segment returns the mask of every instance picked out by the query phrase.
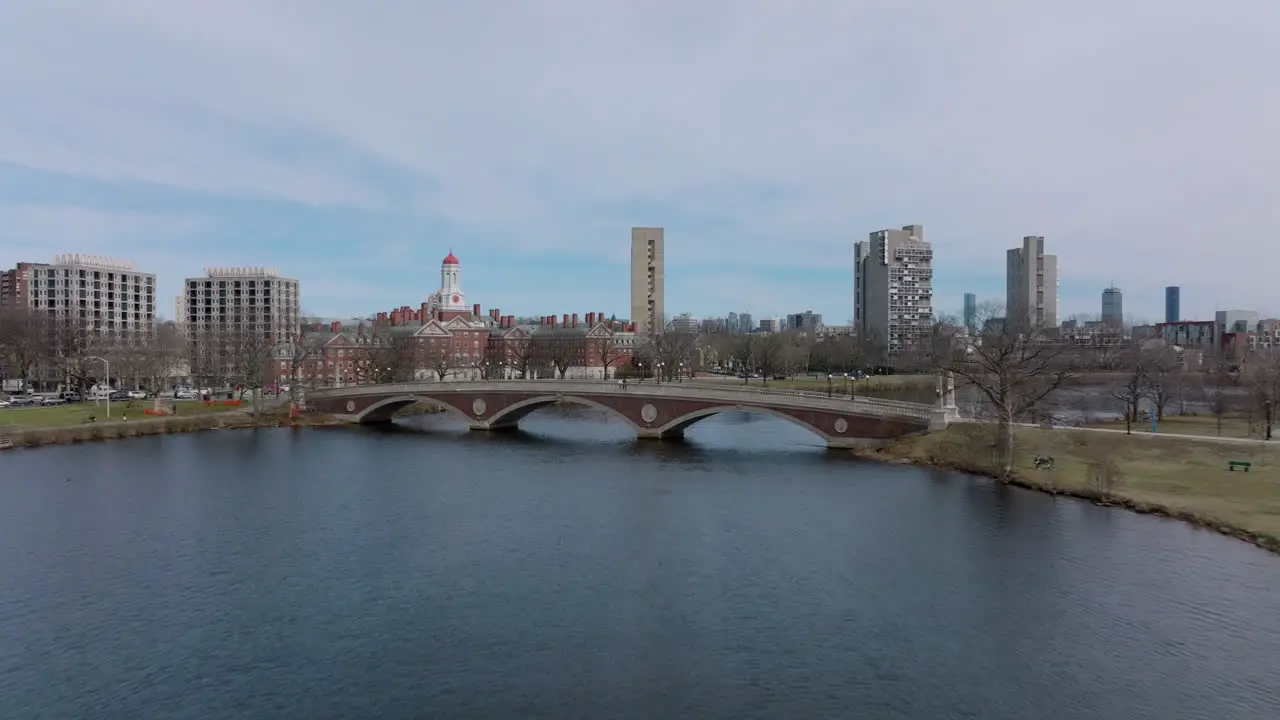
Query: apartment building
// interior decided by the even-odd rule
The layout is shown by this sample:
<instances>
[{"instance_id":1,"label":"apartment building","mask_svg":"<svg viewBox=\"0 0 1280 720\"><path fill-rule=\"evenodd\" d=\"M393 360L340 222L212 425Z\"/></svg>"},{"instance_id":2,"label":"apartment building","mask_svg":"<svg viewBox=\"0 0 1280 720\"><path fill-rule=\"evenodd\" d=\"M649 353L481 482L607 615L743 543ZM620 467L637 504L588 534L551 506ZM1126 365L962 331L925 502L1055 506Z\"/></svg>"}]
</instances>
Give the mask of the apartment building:
<instances>
[{"instance_id":1,"label":"apartment building","mask_svg":"<svg viewBox=\"0 0 1280 720\"><path fill-rule=\"evenodd\" d=\"M155 333L156 279L154 274L139 272L133 262L97 256L77 254L59 254L49 263L22 263L0 276L0 307L31 307L64 318L79 318L96 338L110 342L150 336Z\"/></svg>"},{"instance_id":2,"label":"apartment building","mask_svg":"<svg viewBox=\"0 0 1280 720\"><path fill-rule=\"evenodd\" d=\"M933 297L933 253L931 244L926 241L922 224L912 224L899 230L887 229L870 233L869 240L855 243L855 326L860 338L871 347L879 349L882 363L889 363L891 357L910 350L915 343L929 336L934 318Z\"/></svg>"},{"instance_id":3,"label":"apartment building","mask_svg":"<svg viewBox=\"0 0 1280 720\"><path fill-rule=\"evenodd\" d=\"M204 277L187 278L184 282L185 309L182 315L187 336L192 343L193 360L198 368L217 346L213 342L217 335L225 333L256 337L260 333L265 341L280 344L294 341L300 334L300 287L297 280L281 277L277 270L263 267L206 267Z\"/></svg>"},{"instance_id":4,"label":"apartment building","mask_svg":"<svg viewBox=\"0 0 1280 720\"><path fill-rule=\"evenodd\" d=\"M631 280L630 284L631 306L631 319L640 334L661 330L665 322L664 294L665 290L664 251L664 229L653 227L633 227L631 233Z\"/></svg>"},{"instance_id":5,"label":"apartment building","mask_svg":"<svg viewBox=\"0 0 1280 720\"><path fill-rule=\"evenodd\" d=\"M1056 327L1058 323L1058 271L1057 256L1045 254L1045 240L1043 236L1025 236L1022 247L1007 250L1006 331L1023 334Z\"/></svg>"}]
</instances>

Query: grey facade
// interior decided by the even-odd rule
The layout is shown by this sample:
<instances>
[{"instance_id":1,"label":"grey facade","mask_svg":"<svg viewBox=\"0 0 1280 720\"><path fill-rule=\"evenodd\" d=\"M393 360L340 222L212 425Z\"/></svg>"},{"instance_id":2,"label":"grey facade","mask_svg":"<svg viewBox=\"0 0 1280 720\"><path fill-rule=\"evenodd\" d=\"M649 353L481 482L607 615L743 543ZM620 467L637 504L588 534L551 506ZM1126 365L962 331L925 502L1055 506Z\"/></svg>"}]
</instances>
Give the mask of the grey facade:
<instances>
[{"instance_id":1,"label":"grey facade","mask_svg":"<svg viewBox=\"0 0 1280 720\"><path fill-rule=\"evenodd\" d=\"M300 333L300 287L297 280L280 277L278 271L260 267L206 268L206 276L184 279L184 330L192 344L193 366L207 364L204 359L221 347L219 335L259 336L276 344L295 342Z\"/></svg>"},{"instance_id":2,"label":"grey facade","mask_svg":"<svg viewBox=\"0 0 1280 720\"><path fill-rule=\"evenodd\" d=\"M1181 321L1180 312L1180 287L1176 286L1170 286L1165 288L1165 323L1175 323Z\"/></svg>"},{"instance_id":3,"label":"grey facade","mask_svg":"<svg viewBox=\"0 0 1280 720\"><path fill-rule=\"evenodd\" d=\"M664 228L633 227L631 231L631 276L630 281L631 321L636 325L636 332L642 334L662 329L665 322L664 294L665 290L664 249Z\"/></svg>"},{"instance_id":4,"label":"grey facade","mask_svg":"<svg viewBox=\"0 0 1280 720\"><path fill-rule=\"evenodd\" d=\"M933 324L933 253L931 244L926 241L922 224L904 226L901 230L886 229L871 233L867 241L855 243L855 327L859 337L880 354L880 362L887 363L891 357L910 350L918 342L928 337Z\"/></svg>"},{"instance_id":5,"label":"grey facade","mask_svg":"<svg viewBox=\"0 0 1280 720\"><path fill-rule=\"evenodd\" d=\"M975 293L964 293L963 316L963 324L970 334L976 334L977 330L977 302Z\"/></svg>"},{"instance_id":6,"label":"grey facade","mask_svg":"<svg viewBox=\"0 0 1280 720\"><path fill-rule=\"evenodd\" d=\"M801 313L789 314L786 318L786 329L798 331L806 333L810 337L817 337L823 328L822 315L808 310Z\"/></svg>"},{"instance_id":7,"label":"grey facade","mask_svg":"<svg viewBox=\"0 0 1280 720\"><path fill-rule=\"evenodd\" d=\"M1025 236L1022 247L1007 250L1006 331L1023 334L1058 326L1058 265L1056 255L1045 254L1045 239L1041 236Z\"/></svg>"},{"instance_id":8,"label":"grey facade","mask_svg":"<svg viewBox=\"0 0 1280 720\"><path fill-rule=\"evenodd\" d=\"M1124 323L1123 304L1123 294L1119 288L1113 286L1104 290L1102 294L1102 307L1101 320L1104 326L1112 328L1122 328Z\"/></svg>"},{"instance_id":9,"label":"grey facade","mask_svg":"<svg viewBox=\"0 0 1280 720\"><path fill-rule=\"evenodd\" d=\"M14 288L25 282L22 293L30 307L47 312L57 317L79 319L93 336L107 342L122 341L154 335L156 325L156 278L154 274L139 272L132 262L80 254L56 255L51 264L23 264L23 277L14 279Z\"/></svg>"}]
</instances>

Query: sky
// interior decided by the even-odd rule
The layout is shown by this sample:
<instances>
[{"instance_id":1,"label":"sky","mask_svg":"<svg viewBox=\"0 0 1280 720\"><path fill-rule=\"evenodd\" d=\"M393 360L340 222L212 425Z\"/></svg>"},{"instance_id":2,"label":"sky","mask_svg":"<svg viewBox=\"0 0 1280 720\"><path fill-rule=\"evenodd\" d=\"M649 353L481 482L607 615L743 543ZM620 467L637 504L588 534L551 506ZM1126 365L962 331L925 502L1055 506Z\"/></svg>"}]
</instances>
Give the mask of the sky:
<instances>
[{"instance_id":1,"label":"sky","mask_svg":"<svg viewBox=\"0 0 1280 720\"><path fill-rule=\"evenodd\" d=\"M421 302L439 286L439 262L452 249L462 261L466 300L522 316L593 310L628 315L629 228L666 227L667 312L711 316L746 311L759 317L813 309L838 324L852 316L852 247L874 230L921 222L934 248L936 310L958 313L965 292L1003 300L1005 251L1026 235L1042 235L1059 259L1061 315L1099 312L1101 291L1114 282L1135 319L1163 320L1163 286L1180 285L1184 318L1196 319L1230 307L1278 315L1280 100L1273 78L1280 61L1280 4L1272 0L1040 0L791 0L557 0L521 1L337 0L12 0L0 13L0 262L49 261L54 253L83 252L132 260L158 275L164 313L183 279L213 265L263 265L301 280L306 313L346 317Z\"/></svg>"}]
</instances>

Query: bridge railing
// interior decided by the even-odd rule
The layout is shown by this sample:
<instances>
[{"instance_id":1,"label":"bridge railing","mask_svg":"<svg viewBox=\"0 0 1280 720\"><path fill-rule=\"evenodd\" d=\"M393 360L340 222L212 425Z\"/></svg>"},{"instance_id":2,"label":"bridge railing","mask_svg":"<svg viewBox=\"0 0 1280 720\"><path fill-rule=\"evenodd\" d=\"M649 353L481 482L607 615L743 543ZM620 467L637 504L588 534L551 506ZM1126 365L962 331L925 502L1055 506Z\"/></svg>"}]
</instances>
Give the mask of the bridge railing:
<instances>
[{"instance_id":1,"label":"bridge railing","mask_svg":"<svg viewBox=\"0 0 1280 720\"><path fill-rule=\"evenodd\" d=\"M645 383L629 383L625 392L669 397L692 396L707 400L733 402L751 397L805 400L829 410L853 409L879 415L929 419L933 407L925 404L860 396L828 395L822 392L756 387L744 387L740 385L718 386L705 383ZM386 391L430 394L500 390L506 387L516 390L562 393L611 394L619 392L616 380L525 380L430 381L381 385L362 385L311 391L309 397L317 399L332 395L342 396Z\"/></svg>"}]
</instances>

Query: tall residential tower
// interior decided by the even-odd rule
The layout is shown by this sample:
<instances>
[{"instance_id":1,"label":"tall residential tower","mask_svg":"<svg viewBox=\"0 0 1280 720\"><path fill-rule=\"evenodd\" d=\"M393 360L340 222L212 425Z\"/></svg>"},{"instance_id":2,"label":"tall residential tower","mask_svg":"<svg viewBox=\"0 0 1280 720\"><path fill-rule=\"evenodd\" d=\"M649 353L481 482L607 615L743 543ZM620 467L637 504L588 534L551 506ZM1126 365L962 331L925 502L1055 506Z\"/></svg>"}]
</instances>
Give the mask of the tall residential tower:
<instances>
[{"instance_id":1,"label":"tall residential tower","mask_svg":"<svg viewBox=\"0 0 1280 720\"><path fill-rule=\"evenodd\" d=\"M1058 326L1058 273L1057 256L1045 254L1045 239L1041 236L1025 236L1021 248L1014 248L1007 251L1006 328L1013 333L1024 334Z\"/></svg>"},{"instance_id":2,"label":"tall residential tower","mask_svg":"<svg viewBox=\"0 0 1280 720\"><path fill-rule=\"evenodd\" d=\"M925 241L923 225L906 225L900 230L887 229L871 233L868 240L855 244L855 307L854 320L858 336L878 351L879 362L887 364L890 357L909 350L916 341L928 338L933 322L933 253L931 245Z\"/></svg>"},{"instance_id":3,"label":"tall residential tower","mask_svg":"<svg viewBox=\"0 0 1280 720\"><path fill-rule=\"evenodd\" d=\"M633 227L631 233L631 321L635 324L637 333L643 334L661 330L665 322L664 293L665 288L664 267L664 228Z\"/></svg>"}]
</instances>

